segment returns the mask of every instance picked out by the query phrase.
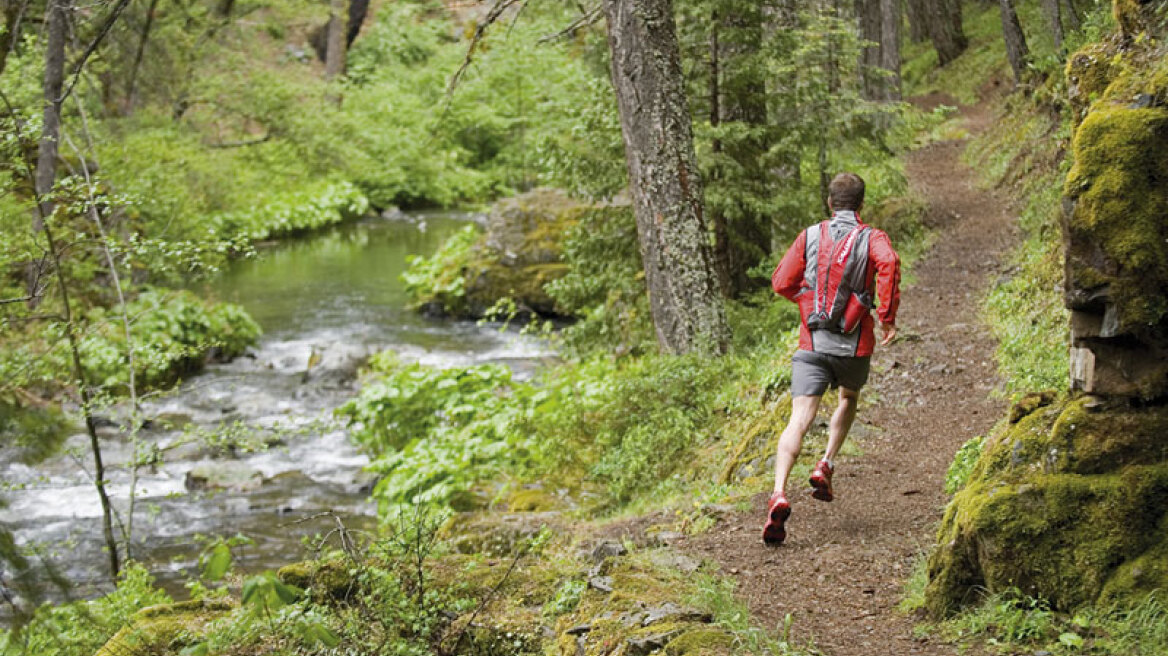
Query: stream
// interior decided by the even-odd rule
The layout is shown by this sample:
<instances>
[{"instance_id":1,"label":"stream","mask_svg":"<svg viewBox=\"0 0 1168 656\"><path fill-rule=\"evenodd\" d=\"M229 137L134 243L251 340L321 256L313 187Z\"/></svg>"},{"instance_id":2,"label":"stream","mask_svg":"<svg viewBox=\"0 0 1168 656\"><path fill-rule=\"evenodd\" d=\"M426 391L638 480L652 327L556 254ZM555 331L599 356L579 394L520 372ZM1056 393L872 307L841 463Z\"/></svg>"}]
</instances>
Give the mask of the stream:
<instances>
[{"instance_id":1,"label":"stream","mask_svg":"<svg viewBox=\"0 0 1168 656\"><path fill-rule=\"evenodd\" d=\"M448 213L413 213L399 219L368 219L262 249L256 258L235 262L221 275L197 289L207 297L242 304L265 332L251 352L229 363L211 365L170 392L144 400L144 416L153 419L139 434L139 442L161 454L156 464L140 468L133 525L133 553L176 598L185 598L182 581L196 572L205 538L245 535L255 543L237 551L239 570L253 574L306 557L305 538L328 531L336 520L317 514L329 510L343 517L348 529L368 529L376 524L376 507L367 497L373 479L362 469L369 459L350 443L345 428L331 419L333 410L357 393L356 369L371 354L390 347L404 358L442 367L493 361L511 366L519 377L528 376L549 351L542 343L496 326L425 318L404 308L407 298L400 278L410 255L426 255L473 217ZM62 453L32 467L16 462L0 462L0 479L10 485L0 519L20 544L29 548L73 585L68 596L86 596L110 589L98 499L88 472L92 463L86 434L69 437ZM108 422L101 428L111 498L124 517L132 482L126 464L132 453L131 442ZM61 599L67 591L48 590L50 599ZM192 436L217 435L210 441Z\"/></svg>"}]
</instances>

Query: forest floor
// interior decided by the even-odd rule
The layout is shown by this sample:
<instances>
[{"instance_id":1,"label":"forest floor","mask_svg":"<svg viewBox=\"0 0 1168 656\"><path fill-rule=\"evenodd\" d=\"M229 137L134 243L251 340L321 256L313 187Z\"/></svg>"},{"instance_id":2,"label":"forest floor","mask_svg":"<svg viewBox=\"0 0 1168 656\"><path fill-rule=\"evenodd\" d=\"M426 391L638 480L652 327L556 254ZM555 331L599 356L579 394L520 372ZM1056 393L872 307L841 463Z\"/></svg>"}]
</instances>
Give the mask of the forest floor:
<instances>
[{"instance_id":1,"label":"forest floor","mask_svg":"<svg viewBox=\"0 0 1168 656\"><path fill-rule=\"evenodd\" d=\"M739 579L739 593L763 628L781 627L787 613L792 616L791 638L796 645L811 642L828 656L887 654L955 654L957 648L926 636L913 636L917 618L896 609L915 561L931 545L946 497L943 491L945 475L954 453L964 441L987 432L1003 414L1005 402L991 395L997 381L993 359L995 342L978 317L980 298L1004 267L1003 258L1015 238L1014 220L1003 200L975 185L975 173L960 160L966 141L943 141L922 148L907 155L907 169L912 186L928 204L927 224L935 235L933 247L915 267L916 283L903 291L899 323L901 338L874 356L872 380L853 435L863 455L837 463L835 502L822 504L804 493L805 481L792 481L787 492L794 508L784 545L767 549L759 538L769 490L754 497L752 511L725 516L711 531L675 545L692 556L718 563L723 571ZM960 111L971 135L987 128L993 116L985 102ZM819 421L826 421L828 409L821 409ZM935 104L936 99L925 98L919 104ZM818 457L805 450L804 458Z\"/></svg>"}]
</instances>

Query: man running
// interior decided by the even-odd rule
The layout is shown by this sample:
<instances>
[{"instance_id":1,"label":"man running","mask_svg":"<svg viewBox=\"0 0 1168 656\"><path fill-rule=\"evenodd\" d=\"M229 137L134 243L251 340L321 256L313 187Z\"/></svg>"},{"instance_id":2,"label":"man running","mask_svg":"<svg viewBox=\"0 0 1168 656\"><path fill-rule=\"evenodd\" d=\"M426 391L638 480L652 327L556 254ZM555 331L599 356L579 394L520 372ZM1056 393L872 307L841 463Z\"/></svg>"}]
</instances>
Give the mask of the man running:
<instances>
[{"instance_id":1,"label":"man running","mask_svg":"<svg viewBox=\"0 0 1168 656\"><path fill-rule=\"evenodd\" d=\"M779 545L786 537L785 523L792 511L785 494L787 479L802 447L803 439L816 415L824 391L838 387L839 404L831 418L826 451L809 478L814 499L831 502L833 498L832 481L835 459L855 418L860 392L868 379L870 359L875 343L875 326L870 310L878 293L878 314L883 336L881 345L890 344L898 332L895 323L899 302L899 259L886 233L863 224L859 215L865 196L865 182L854 173L841 173L830 182L828 203L832 213L830 220L804 230L790 247L773 274L772 283L774 291L799 305L801 317L799 349L793 357L791 390L792 404L791 418L778 443L775 472L775 484L762 537L767 545Z\"/></svg>"}]
</instances>

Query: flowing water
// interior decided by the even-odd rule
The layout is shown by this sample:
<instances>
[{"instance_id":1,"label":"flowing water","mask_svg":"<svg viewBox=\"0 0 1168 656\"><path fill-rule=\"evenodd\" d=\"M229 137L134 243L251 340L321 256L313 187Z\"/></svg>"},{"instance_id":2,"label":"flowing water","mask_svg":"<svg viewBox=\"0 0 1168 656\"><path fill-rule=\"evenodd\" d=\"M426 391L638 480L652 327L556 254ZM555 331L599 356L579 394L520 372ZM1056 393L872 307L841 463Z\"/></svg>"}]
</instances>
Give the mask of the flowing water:
<instances>
[{"instance_id":1,"label":"flowing water","mask_svg":"<svg viewBox=\"0 0 1168 656\"><path fill-rule=\"evenodd\" d=\"M437 366L453 366L489 361L510 364L520 376L528 374L547 353L544 345L515 333L473 323L427 319L403 308L407 299L399 278L410 255L430 255L445 237L464 226L471 217L448 214L414 214L399 220L371 219L264 249L257 258L239 262L199 291L212 298L242 304L265 332L249 354L226 364L213 364L171 392L143 402L144 417L153 419L139 434L139 441L159 454L156 462L140 469L133 520L134 558L144 562L173 593L187 574L196 573L203 537L245 535L256 543L243 549L239 566L253 573L304 557L303 538L329 530L335 520L317 514L328 510L342 516L350 528L369 528L375 521L375 506L367 499L372 477L362 469L369 459L350 443L344 427L331 420L333 410L357 393L356 370L370 354L390 347L406 358ZM88 438L80 433L68 439L63 453L35 466L0 462L0 479L16 487L4 494L8 507L0 507L0 521L76 586L72 594L89 594L109 587L100 523L100 506L89 476ZM111 495L124 518L132 483L126 463L132 454L131 442L109 424L102 429Z\"/></svg>"}]
</instances>

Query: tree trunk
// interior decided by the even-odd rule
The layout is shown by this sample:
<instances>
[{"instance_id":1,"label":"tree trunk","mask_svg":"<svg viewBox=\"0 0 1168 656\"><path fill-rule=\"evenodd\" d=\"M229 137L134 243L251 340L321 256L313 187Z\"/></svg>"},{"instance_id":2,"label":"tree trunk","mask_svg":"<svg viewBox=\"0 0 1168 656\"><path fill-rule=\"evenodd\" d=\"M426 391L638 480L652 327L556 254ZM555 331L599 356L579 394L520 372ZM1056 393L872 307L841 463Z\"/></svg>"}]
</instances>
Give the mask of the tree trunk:
<instances>
[{"instance_id":1,"label":"tree trunk","mask_svg":"<svg viewBox=\"0 0 1168 656\"><path fill-rule=\"evenodd\" d=\"M854 4L860 38L866 42L860 53L859 67L863 97L868 100L884 100L884 92L879 75L874 72L881 64L882 17L881 12L881 0L855 0Z\"/></svg>"},{"instance_id":2,"label":"tree trunk","mask_svg":"<svg viewBox=\"0 0 1168 656\"><path fill-rule=\"evenodd\" d=\"M1080 11L1076 6L1073 0L1063 0L1065 7L1063 14L1066 18L1069 25L1072 30L1079 30L1082 26L1082 15Z\"/></svg>"},{"instance_id":3,"label":"tree trunk","mask_svg":"<svg viewBox=\"0 0 1168 656\"><path fill-rule=\"evenodd\" d=\"M880 0L880 11L882 18L882 26L880 44L880 67L888 72L888 76L881 82L885 91L884 98L889 101L899 101L901 97L901 59L900 52L901 4L900 0Z\"/></svg>"},{"instance_id":4,"label":"tree trunk","mask_svg":"<svg viewBox=\"0 0 1168 656\"><path fill-rule=\"evenodd\" d=\"M1063 47L1064 33L1062 22L1062 4L1063 0L1042 0L1042 8L1052 31L1054 43L1056 50L1061 51Z\"/></svg>"},{"instance_id":5,"label":"tree trunk","mask_svg":"<svg viewBox=\"0 0 1168 656\"><path fill-rule=\"evenodd\" d=\"M939 63L942 67L953 61L968 47L968 41L963 30L961 4L960 0L932 0L925 3L926 11L926 21L931 39L938 54Z\"/></svg>"},{"instance_id":6,"label":"tree trunk","mask_svg":"<svg viewBox=\"0 0 1168 656\"><path fill-rule=\"evenodd\" d=\"M344 73L347 45L345 36L347 29L347 0L330 0L330 17L326 29L325 68L326 79L332 79Z\"/></svg>"},{"instance_id":7,"label":"tree trunk","mask_svg":"<svg viewBox=\"0 0 1168 656\"><path fill-rule=\"evenodd\" d=\"M3 11L4 17L4 30L0 37L0 75L4 71L8 56L20 41L22 31L21 27L29 0L5 0Z\"/></svg>"},{"instance_id":8,"label":"tree trunk","mask_svg":"<svg viewBox=\"0 0 1168 656\"><path fill-rule=\"evenodd\" d=\"M927 13L927 6L930 0L906 0L906 4L910 31L908 36L913 43L919 43L928 39L929 35Z\"/></svg>"},{"instance_id":9,"label":"tree trunk","mask_svg":"<svg viewBox=\"0 0 1168 656\"><path fill-rule=\"evenodd\" d=\"M127 115L132 113L136 100L136 83L138 74L152 27L158 0L150 0L135 55L129 75L127 90L125 111Z\"/></svg>"},{"instance_id":10,"label":"tree trunk","mask_svg":"<svg viewBox=\"0 0 1168 656\"><path fill-rule=\"evenodd\" d=\"M672 8L670 0L603 0L608 27L612 79L617 98L646 284L659 345L667 353L698 351L724 353L728 339L728 331L702 215L702 187L693 147L691 119L687 106Z\"/></svg>"},{"instance_id":11,"label":"tree trunk","mask_svg":"<svg viewBox=\"0 0 1168 656\"><path fill-rule=\"evenodd\" d=\"M1029 56L1028 47L1015 10L1012 0L999 0L1003 33L1008 59L1014 74L1016 84L1021 84L1025 78Z\"/></svg>"},{"instance_id":12,"label":"tree trunk","mask_svg":"<svg viewBox=\"0 0 1168 656\"><path fill-rule=\"evenodd\" d=\"M43 90L44 105L43 110L42 131L39 143L35 176L35 190L39 207L33 218L33 228L36 233L44 229L44 219L52 214L54 207L51 196L55 181L60 131L61 106L64 78L65 53L71 0L49 0L46 15L46 45Z\"/></svg>"}]
</instances>

